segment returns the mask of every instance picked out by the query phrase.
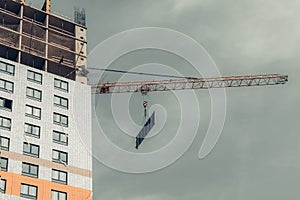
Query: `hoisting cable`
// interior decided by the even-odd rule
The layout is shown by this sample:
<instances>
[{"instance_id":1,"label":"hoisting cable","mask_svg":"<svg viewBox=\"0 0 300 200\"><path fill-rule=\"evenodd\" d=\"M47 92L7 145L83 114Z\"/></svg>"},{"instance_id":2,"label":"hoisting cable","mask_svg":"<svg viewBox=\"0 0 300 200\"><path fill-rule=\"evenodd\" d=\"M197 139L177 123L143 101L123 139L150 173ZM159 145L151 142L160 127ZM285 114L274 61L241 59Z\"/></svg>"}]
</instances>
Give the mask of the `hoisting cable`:
<instances>
[{"instance_id":1,"label":"hoisting cable","mask_svg":"<svg viewBox=\"0 0 300 200\"><path fill-rule=\"evenodd\" d=\"M111 69L97 68L90 67L86 69L91 70L97 70L109 72L122 73L134 74L139 75L147 75L161 77L179 78L190 79L197 79L200 77L196 78L197 77L181 76L172 75L162 74L147 73L143 72L129 71L123 70Z\"/></svg>"}]
</instances>

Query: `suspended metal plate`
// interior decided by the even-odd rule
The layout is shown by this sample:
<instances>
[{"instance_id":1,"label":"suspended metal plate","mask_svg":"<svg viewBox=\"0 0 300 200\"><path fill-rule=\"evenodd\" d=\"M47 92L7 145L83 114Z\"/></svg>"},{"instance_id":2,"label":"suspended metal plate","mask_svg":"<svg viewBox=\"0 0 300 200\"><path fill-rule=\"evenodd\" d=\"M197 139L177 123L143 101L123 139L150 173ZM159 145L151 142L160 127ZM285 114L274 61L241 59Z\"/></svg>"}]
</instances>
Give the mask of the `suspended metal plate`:
<instances>
[{"instance_id":1,"label":"suspended metal plate","mask_svg":"<svg viewBox=\"0 0 300 200\"><path fill-rule=\"evenodd\" d=\"M134 148L138 149L139 146L143 141L147 135L151 130L152 128L155 124L155 112L153 112L151 116L147 121L142 129L139 133L136 138L136 147Z\"/></svg>"}]
</instances>

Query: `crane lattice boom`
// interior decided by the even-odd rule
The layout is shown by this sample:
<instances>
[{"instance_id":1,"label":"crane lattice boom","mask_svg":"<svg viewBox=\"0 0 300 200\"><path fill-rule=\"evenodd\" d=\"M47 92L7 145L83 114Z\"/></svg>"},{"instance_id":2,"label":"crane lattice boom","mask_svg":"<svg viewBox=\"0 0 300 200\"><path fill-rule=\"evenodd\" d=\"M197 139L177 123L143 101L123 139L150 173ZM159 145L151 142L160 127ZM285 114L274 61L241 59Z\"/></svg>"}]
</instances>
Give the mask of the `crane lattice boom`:
<instances>
[{"instance_id":1,"label":"crane lattice boom","mask_svg":"<svg viewBox=\"0 0 300 200\"><path fill-rule=\"evenodd\" d=\"M164 91L174 90L197 89L222 88L233 87L256 86L261 86L281 84L285 84L288 80L288 76L279 74L267 74L265 75L257 75L235 76L230 76L211 78L183 78L167 80L142 81L120 82L102 82L97 85L92 86L94 93L99 94L119 93L134 92L141 92Z\"/></svg>"}]
</instances>

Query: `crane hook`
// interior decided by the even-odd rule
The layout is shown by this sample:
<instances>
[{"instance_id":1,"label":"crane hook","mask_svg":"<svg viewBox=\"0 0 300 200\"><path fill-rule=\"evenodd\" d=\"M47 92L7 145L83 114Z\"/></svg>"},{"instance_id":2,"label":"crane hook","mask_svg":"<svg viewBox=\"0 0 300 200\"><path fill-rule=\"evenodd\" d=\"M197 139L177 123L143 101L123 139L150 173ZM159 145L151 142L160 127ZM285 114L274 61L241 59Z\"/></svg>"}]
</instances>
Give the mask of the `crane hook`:
<instances>
[{"instance_id":1,"label":"crane hook","mask_svg":"<svg viewBox=\"0 0 300 200\"><path fill-rule=\"evenodd\" d=\"M144 112L144 116L146 120L147 114L147 110L148 102L147 101L143 101Z\"/></svg>"}]
</instances>

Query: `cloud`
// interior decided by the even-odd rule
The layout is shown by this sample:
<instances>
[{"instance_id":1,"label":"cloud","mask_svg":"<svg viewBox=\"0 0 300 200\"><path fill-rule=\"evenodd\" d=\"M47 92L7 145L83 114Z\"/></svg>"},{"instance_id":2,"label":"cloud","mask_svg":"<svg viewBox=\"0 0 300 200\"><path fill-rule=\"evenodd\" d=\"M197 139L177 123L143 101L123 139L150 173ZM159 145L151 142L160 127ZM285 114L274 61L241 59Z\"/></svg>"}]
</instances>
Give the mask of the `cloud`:
<instances>
[{"instance_id":1,"label":"cloud","mask_svg":"<svg viewBox=\"0 0 300 200\"><path fill-rule=\"evenodd\" d=\"M191 8L195 6L200 5L207 2L206 0L171 0L171 1L173 4L172 10L179 13L183 11L187 11Z\"/></svg>"},{"instance_id":2,"label":"cloud","mask_svg":"<svg viewBox=\"0 0 300 200\"><path fill-rule=\"evenodd\" d=\"M287 85L273 88L238 88L228 91L228 112L226 124L221 139L212 153L208 158L201 161L197 160L197 155L202 139L201 131L205 128L205 124L201 126L199 136L190 149L184 156L171 166L158 172L139 176L120 173L106 168L95 162L95 199L118 199L122 200L133 199L165 200L171 197L174 200L189 199L251 199L255 196L274 197L264 199L280 199L280 193L292 198L299 191L293 187L289 187L290 176L300 180L298 171L300 163L294 156L288 157L291 152L290 144L295 144L295 138L297 134L299 106L294 106L296 102L289 99L299 100L298 87L299 81L296 76L300 73L297 67L299 48L299 16L297 9L300 4L296 1L238 1L172 0L162 0L157 3L153 1L140 1L125 5L116 4L112 5L124 12L114 13L114 17L109 23L103 19L100 24L104 27L94 30L103 35L108 35L137 26L161 26L175 29L191 36L204 45L217 63L224 74L229 75L249 73L266 73L281 72L294 76ZM208 113L201 98L204 113ZM91 34L94 42L97 34ZM276 163L286 162L283 167ZM207 119L210 114L201 116ZM278 148L283 141L285 145ZM291 174L284 175L289 170ZM286 132L293 132L287 136ZM93 29L96 24L89 28Z\"/></svg>"},{"instance_id":3,"label":"cloud","mask_svg":"<svg viewBox=\"0 0 300 200\"><path fill-rule=\"evenodd\" d=\"M283 86L262 88L239 88L227 90L228 104L227 120L221 139L209 157L201 161L197 160L197 155L207 124L201 124L198 137L188 152L170 167L155 173L140 175L123 174L110 169L94 160L94 199L116 199L122 200L141 199L145 200L218 199L246 200L255 199L299 199L300 162L296 155L299 150L299 119L300 107L296 105L300 100L299 89L300 81L298 77L300 59L299 55L300 49L300 22L299 13L300 1L265 0L242 1L230 0L174 0L146 1L90 0L86 1L76 1L81 7L85 7L88 15L88 37L90 50L100 42L112 35L131 28L147 26L157 26L175 29L189 35L204 46L218 65L224 75L256 73L271 73L276 72L288 74L290 78L290 82ZM53 2L53 9L63 13L72 13L74 1L68 0L61 2ZM207 122L209 118L209 113L205 108L208 96L201 91L201 117ZM101 113L105 124L110 124L111 116L103 109ZM118 133L113 132L114 127L110 126L107 130L112 130L112 135L118 139ZM108 98L102 97L100 103L106 105ZM141 57L132 57L132 64ZM169 57L170 63L175 61Z\"/></svg>"}]
</instances>

